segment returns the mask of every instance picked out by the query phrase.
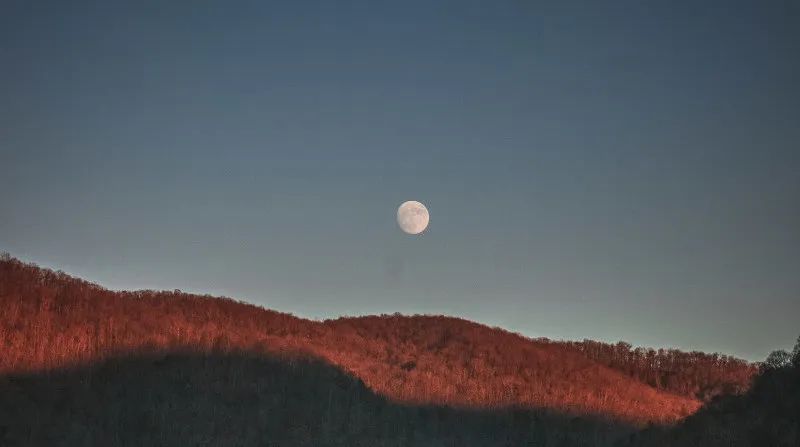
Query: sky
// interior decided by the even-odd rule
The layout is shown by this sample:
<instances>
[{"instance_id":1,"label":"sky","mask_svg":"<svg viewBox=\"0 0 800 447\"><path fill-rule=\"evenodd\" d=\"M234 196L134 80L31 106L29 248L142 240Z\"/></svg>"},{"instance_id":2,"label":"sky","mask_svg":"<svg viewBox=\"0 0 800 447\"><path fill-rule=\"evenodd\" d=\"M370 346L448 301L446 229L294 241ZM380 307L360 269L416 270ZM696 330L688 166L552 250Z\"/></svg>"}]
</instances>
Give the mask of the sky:
<instances>
[{"instance_id":1,"label":"sky","mask_svg":"<svg viewBox=\"0 0 800 447\"><path fill-rule=\"evenodd\" d=\"M308 318L387 313L454 315L539 338L625 340L637 345L716 351L761 361L772 349L791 347L800 327L800 4L780 1L454 2L215 2L13 1L0 4L0 249L24 260L59 269L113 289L171 289L228 296ZM419 236L406 235L396 226L396 208L406 200L420 200L430 211L430 227Z\"/></svg>"}]
</instances>

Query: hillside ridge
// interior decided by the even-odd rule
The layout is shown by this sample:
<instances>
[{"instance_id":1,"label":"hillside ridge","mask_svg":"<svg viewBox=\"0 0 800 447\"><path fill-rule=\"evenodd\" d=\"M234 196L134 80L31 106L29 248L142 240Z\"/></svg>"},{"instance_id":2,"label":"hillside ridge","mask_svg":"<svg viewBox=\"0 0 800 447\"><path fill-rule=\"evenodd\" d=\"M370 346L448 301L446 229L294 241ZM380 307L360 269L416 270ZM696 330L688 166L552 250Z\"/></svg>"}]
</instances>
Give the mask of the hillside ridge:
<instances>
[{"instance_id":1,"label":"hillside ridge","mask_svg":"<svg viewBox=\"0 0 800 447\"><path fill-rule=\"evenodd\" d=\"M658 389L587 355L568 343L536 339L456 317L384 315L313 321L226 298L162 291L116 292L66 274L22 262L7 255L0 259L0 299L4 312L0 320L0 341L9 348L0 361L0 373L17 373L56 369L70 365L96 362L124 354L137 354L188 348L199 354L242 350L307 356L320 359L357 377L372 391L398 403L443 405L467 408L538 408L576 415L593 415L633 424L672 424L697 410L702 403L695 397Z\"/></svg>"}]
</instances>

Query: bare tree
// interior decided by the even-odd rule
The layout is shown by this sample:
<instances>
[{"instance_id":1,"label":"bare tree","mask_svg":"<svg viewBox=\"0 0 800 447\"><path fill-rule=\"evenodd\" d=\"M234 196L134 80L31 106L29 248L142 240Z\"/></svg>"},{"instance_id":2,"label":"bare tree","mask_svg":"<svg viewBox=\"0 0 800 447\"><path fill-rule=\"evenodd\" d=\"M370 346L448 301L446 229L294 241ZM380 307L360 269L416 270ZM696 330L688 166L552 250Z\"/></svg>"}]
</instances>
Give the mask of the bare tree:
<instances>
[{"instance_id":1,"label":"bare tree","mask_svg":"<svg viewBox=\"0 0 800 447\"><path fill-rule=\"evenodd\" d=\"M787 351L783 350L776 350L770 353L763 364L765 368L770 370L779 369L789 365L791 357Z\"/></svg>"}]
</instances>

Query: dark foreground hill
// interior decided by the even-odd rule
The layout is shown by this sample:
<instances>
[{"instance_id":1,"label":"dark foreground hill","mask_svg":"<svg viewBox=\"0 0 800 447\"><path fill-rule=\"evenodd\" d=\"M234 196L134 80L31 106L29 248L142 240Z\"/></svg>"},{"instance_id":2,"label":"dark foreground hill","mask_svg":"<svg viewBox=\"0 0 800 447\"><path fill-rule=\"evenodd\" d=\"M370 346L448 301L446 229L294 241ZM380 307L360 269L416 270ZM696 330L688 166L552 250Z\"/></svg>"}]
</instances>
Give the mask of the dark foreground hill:
<instances>
[{"instance_id":1,"label":"dark foreground hill","mask_svg":"<svg viewBox=\"0 0 800 447\"><path fill-rule=\"evenodd\" d=\"M696 447L800 447L800 339L798 339L793 362L777 366L765 367L763 371L756 379L751 389L745 394L718 397L694 414L682 421L675 427L654 427L633 436L628 446L655 447L689 446Z\"/></svg>"},{"instance_id":2,"label":"dark foreground hill","mask_svg":"<svg viewBox=\"0 0 800 447\"><path fill-rule=\"evenodd\" d=\"M31 374L10 375L0 378L0 446L241 446L375 447L392 446L548 446L609 445L632 428L593 418L580 418L527 409L456 409L442 406L397 404L373 393L360 381L323 362L293 358L279 358L250 353L207 354L164 353L155 355L108 359L93 365Z\"/></svg>"}]
</instances>

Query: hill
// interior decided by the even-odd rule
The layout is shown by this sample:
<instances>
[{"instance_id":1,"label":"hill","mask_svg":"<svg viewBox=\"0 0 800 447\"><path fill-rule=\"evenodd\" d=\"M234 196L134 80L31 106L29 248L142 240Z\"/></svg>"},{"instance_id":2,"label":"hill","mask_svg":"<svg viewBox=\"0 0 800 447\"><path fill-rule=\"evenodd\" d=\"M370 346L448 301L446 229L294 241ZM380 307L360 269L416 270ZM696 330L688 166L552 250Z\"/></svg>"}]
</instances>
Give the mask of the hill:
<instances>
[{"instance_id":1,"label":"hill","mask_svg":"<svg viewBox=\"0 0 800 447\"><path fill-rule=\"evenodd\" d=\"M633 436L627 445L631 447L662 447L685 446L722 447L795 447L800 445L800 337L790 363L788 354L783 356L785 360L776 365L771 363L769 357L749 390L745 394L720 396L714 399L700 410L671 428L653 427Z\"/></svg>"},{"instance_id":2,"label":"hill","mask_svg":"<svg viewBox=\"0 0 800 447\"><path fill-rule=\"evenodd\" d=\"M453 317L385 315L338 319L325 322L338 332L354 334L362 338L356 345L363 346L363 339L378 341L384 346L390 346L390 352L373 352L369 357L373 359L383 357L381 363L401 366L408 370L419 367L418 359L428 359L430 363L437 364L443 360L446 365L463 365L467 368L484 369L518 378L524 377L526 368L536 368L539 373L555 375L560 373L546 370L549 365L558 365L559 371L586 368L585 358L576 360L574 352L658 390L706 402L719 395L741 394L746 391L758 369L757 365L730 356L697 352L685 352L675 349L634 349L627 343L610 344L587 340L580 342L562 342L545 339L531 339L496 328L489 327ZM586 382L594 387L602 385L593 382L599 379L586 376L574 378L576 382ZM453 374L462 373L456 369Z\"/></svg>"},{"instance_id":3,"label":"hill","mask_svg":"<svg viewBox=\"0 0 800 447\"><path fill-rule=\"evenodd\" d=\"M0 359L0 374L9 376L90 367L115 359L175 352L212 356L241 352L318 361L353 376L369 390L395 404L422 406L444 406L465 410L528 409L572 417L600 418L615 424L630 426L673 423L696 411L702 403L690 393L679 394L649 385L635 376L648 367L624 371L597 360L572 344L533 339L456 318L423 316L407 317L397 315L339 319L321 322L306 320L228 299L171 292L115 292L76 278L5 257L0 263L0 341L5 350Z\"/></svg>"},{"instance_id":4,"label":"hill","mask_svg":"<svg viewBox=\"0 0 800 447\"><path fill-rule=\"evenodd\" d=\"M0 445L12 447L130 446L359 447L442 446L486 447L502 445L571 446L609 446L632 428L594 418L579 418L528 409L463 409L431 405L402 405L373 393L359 380L324 362L243 352L203 354L175 351L166 353L108 358L88 365L45 372L8 375L0 379Z\"/></svg>"},{"instance_id":5,"label":"hill","mask_svg":"<svg viewBox=\"0 0 800 447\"><path fill-rule=\"evenodd\" d=\"M630 344L623 342L615 344L602 343L590 340L579 342L567 342L588 357L658 389L680 395L694 398L707 402L718 396L742 394L748 390L754 377L758 371L757 365L731 356L698 352L685 352L675 349L657 349L633 348Z\"/></svg>"}]
</instances>

